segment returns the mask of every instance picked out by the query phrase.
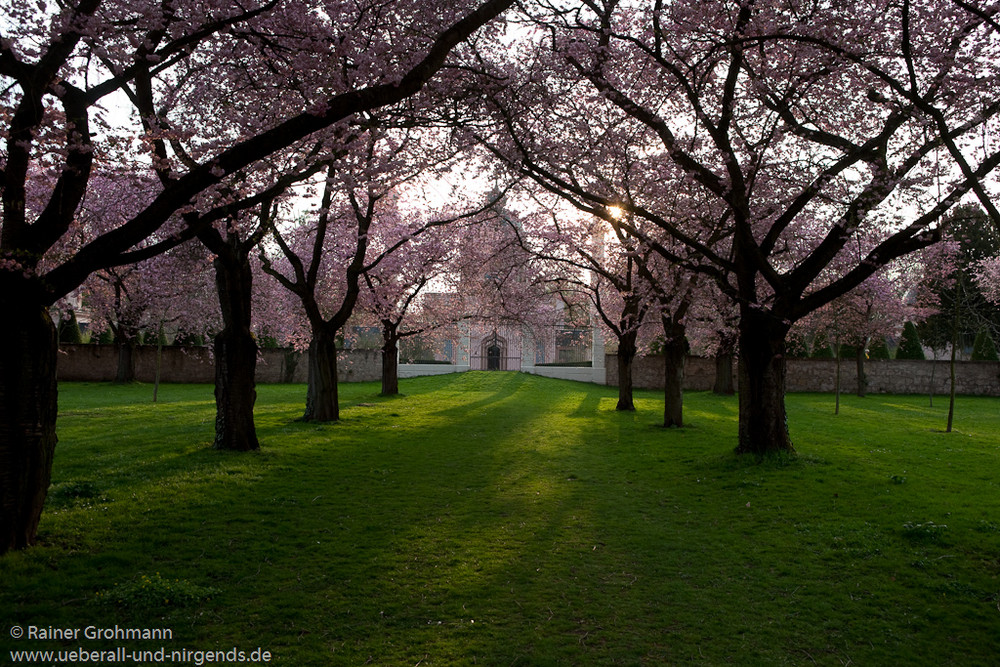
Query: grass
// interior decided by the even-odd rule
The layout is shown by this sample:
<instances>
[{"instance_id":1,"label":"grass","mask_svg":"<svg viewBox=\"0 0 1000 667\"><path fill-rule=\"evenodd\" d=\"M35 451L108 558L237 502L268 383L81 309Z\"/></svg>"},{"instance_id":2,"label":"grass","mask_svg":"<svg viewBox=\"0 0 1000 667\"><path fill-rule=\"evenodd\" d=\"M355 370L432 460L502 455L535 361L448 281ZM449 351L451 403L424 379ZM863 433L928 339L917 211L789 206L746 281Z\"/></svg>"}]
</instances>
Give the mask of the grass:
<instances>
[{"instance_id":1,"label":"grass","mask_svg":"<svg viewBox=\"0 0 1000 667\"><path fill-rule=\"evenodd\" d=\"M343 422L327 425L300 423L304 386L260 386L257 414L261 453L235 454L210 450L214 413L211 386L166 385L153 405L149 386L63 385L54 478L36 549L0 557L0 663L15 649L111 647L110 642L12 641L6 627L171 627L170 642L117 642L130 648L270 650L283 665L392 665L930 664L993 665L1000 654L1000 492L1000 403L995 399L959 398L956 433L944 434L945 401L930 409L924 396L844 397L839 417L829 395L789 395L790 426L799 456L757 460L734 457L737 401L700 392L686 395L686 428L666 431L656 425L662 406L655 393L637 392L637 413L616 413L614 389L503 372L402 380L403 398L380 398L376 383L342 386Z\"/></svg>"}]
</instances>

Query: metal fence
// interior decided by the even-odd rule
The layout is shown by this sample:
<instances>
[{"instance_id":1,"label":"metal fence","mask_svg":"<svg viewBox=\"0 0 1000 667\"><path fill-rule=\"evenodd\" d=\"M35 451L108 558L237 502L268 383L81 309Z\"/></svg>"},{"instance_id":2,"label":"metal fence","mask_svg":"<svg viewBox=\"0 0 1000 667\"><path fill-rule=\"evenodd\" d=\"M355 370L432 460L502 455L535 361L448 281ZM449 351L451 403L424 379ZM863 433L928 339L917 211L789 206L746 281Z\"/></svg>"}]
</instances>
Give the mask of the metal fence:
<instances>
[{"instance_id":1,"label":"metal fence","mask_svg":"<svg viewBox=\"0 0 1000 667\"><path fill-rule=\"evenodd\" d=\"M521 356L505 356L485 354L486 355L470 355L470 370L520 370L521 366Z\"/></svg>"}]
</instances>

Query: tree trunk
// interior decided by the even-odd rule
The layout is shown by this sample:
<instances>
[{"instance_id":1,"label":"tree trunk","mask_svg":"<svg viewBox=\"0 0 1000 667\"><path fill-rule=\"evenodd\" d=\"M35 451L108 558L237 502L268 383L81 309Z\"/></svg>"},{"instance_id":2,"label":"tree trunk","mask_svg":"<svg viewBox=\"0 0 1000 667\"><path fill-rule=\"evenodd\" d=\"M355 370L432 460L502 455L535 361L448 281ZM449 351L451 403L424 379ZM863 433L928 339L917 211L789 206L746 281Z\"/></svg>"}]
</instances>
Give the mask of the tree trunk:
<instances>
[{"instance_id":1,"label":"tree trunk","mask_svg":"<svg viewBox=\"0 0 1000 667\"><path fill-rule=\"evenodd\" d=\"M337 355L335 333L330 331L325 327L314 328L309 351L309 365L306 410L303 418L308 421L339 421L337 363Z\"/></svg>"},{"instance_id":2,"label":"tree trunk","mask_svg":"<svg viewBox=\"0 0 1000 667\"><path fill-rule=\"evenodd\" d=\"M713 386L713 393L721 395L732 395L736 392L733 380L733 355L730 350L723 348L720 344L720 348L715 359L715 380Z\"/></svg>"},{"instance_id":3,"label":"tree trunk","mask_svg":"<svg viewBox=\"0 0 1000 667\"><path fill-rule=\"evenodd\" d=\"M160 380L162 367L162 352L164 336L163 329L163 322L161 321L158 331L157 342L157 348L155 369L154 380L153 399L154 404L158 399L158 392L160 384Z\"/></svg>"},{"instance_id":4,"label":"tree trunk","mask_svg":"<svg viewBox=\"0 0 1000 667\"><path fill-rule=\"evenodd\" d=\"M857 380L857 396L863 399L866 395L867 383L867 378L865 370L865 350L867 346L867 341L857 348L856 364Z\"/></svg>"},{"instance_id":5,"label":"tree trunk","mask_svg":"<svg viewBox=\"0 0 1000 667\"><path fill-rule=\"evenodd\" d=\"M937 348L932 348L932 362L929 383L929 407L933 408L934 406L933 402L935 391L935 375L937 355Z\"/></svg>"},{"instance_id":6,"label":"tree trunk","mask_svg":"<svg viewBox=\"0 0 1000 667\"><path fill-rule=\"evenodd\" d=\"M136 378L135 365L136 334L130 332L121 326L115 327L115 344L118 355L118 359L115 382L121 384L134 383Z\"/></svg>"},{"instance_id":7,"label":"tree trunk","mask_svg":"<svg viewBox=\"0 0 1000 667\"><path fill-rule=\"evenodd\" d=\"M785 351L785 337L788 327L782 323L777 323L769 316L749 307L741 308L739 346L739 440L736 453L762 455L770 453L794 451L788 432L784 399L786 366Z\"/></svg>"},{"instance_id":8,"label":"tree trunk","mask_svg":"<svg viewBox=\"0 0 1000 667\"><path fill-rule=\"evenodd\" d=\"M685 326L672 323L666 317L663 321L665 340L663 349L664 357L664 427L683 427L683 391L684 369L686 351Z\"/></svg>"},{"instance_id":9,"label":"tree trunk","mask_svg":"<svg viewBox=\"0 0 1000 667\"><path fill-rule=\"evenodd\" d=\"M946 432L951 433L953 428L955 407L956 387L956 372L955 365L956 359L957 335L952 345L950 364L950 391L949 406L947 420Z\"/></svg>"},{"instance_id":10,"label":"tree trunk","mask_svg":"<svg viewBox=\"0 0 1000 667\"><path fill-rule=\"evenodd\" d=\"M23 285L3 285L3 308L6 324L0 328L0 554L32 545L36 539L38 525L50 482L52 465L56 442L57 390L56 377L57 331L45 307L21 296Z\"/></svg>"},{"instance_id":11,"label":"tree trunk","mask_svg":"<svg viewBox=\"0 0 1000 667\"><path fill-rule=\"evenodd\" d=\"M680 342L668 343L664 348L664 427L683 427L683 392L684 366L686 354L684 338L681 338Z\"/></svg>"},{"instance_id":12,"label":"tree trunk","mask_svg":"<svg viewBox=\"0 0 1000 667\"><path fill-rule=\"evenodd\" d=\"M398 395L399 391L398 384L398 339L395 335L395 330L390 331L388 327L383 331L384 337L384 344L382 348L382 371L381 375L382 387L382 396Z\"/></svg>"},{"instance_id":13,"label":"tree trunk","mask_svg":"<svg viewBox=\"0 0 1000 667\"><path fill-rule=\"evenodd\" d=\"M841 386L841 346L838 339L834 344L835 364L835 414L839 415Z\"/></svg>"},{"instance_id":14,"label":"tree trunk","mask_svg":"<svg viewBox=\"0 0 1000 667\"><path fill-rule=\"evenodd\" d=\"M299 360L299 352L292 347L283 351L283 362L282 383L293 383L295 374Z\"/></svg>"},{"instance_id":15,"label":"tree trunk","mask_svg":"<svg viewBox=\"0 0 1000 667\"><path fill-rule=\"evenodd\" d=\"M255 377L258 349L250 330L252 273L248 258L237 253L230 257L217 256L214 263L217 288L223 320L223 329L214 337L216 418L215 449L250 451L260 448L255 429L253 410L256 398Z\"/></svg>"},{"instance_id":16,"label":"tree trunk","mask_svg":"<svg viewBox=\"0 0 1000 667\"><path fill-rule=\"evenodd\" d=\"M617 355L619 396L616 411L634 411L632 371L632 365L637 352L636 342L637 332L629 332L619 338L619 342Z\"/></svg>"},{"instance_id":17,"label":"tree trunk","mask_svg":"<svg viewBox=\"0 0 1000 667\"><path fill-rule=\"evenodd\" d=\"M959 337L960 307L963 283L962 279L963 274L960 268L958 276L955 299L955 306L953 312L951 339L950 374L950 393L946 432L952 432L954 419L956 388L956 376L955 367L957 355L957 345Z\"/></svg>"}]
</instances>

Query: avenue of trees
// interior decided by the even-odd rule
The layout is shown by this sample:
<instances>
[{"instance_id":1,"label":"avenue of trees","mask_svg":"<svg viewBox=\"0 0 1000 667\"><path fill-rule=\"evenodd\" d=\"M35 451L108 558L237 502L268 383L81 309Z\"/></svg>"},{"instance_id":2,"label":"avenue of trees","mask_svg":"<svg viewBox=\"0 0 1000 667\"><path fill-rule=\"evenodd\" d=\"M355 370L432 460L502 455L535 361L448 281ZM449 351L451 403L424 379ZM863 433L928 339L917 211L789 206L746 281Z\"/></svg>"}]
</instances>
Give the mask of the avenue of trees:
<instances>
[{"instance_id":1,"label":"avenue of trees","mask_svg":"<svg viewBox=\"0 0 1000 667\"><path fill-rule=\"evenodd\" d=\"M513 0L447 3L395 2L390 6L271 0L260 2L109 2L84 0L67 4L5 2L0 53L2 88L2 229L0 233L0 306L11 325L0 328L0 552L32 544L49 484L56 437L57 390L55 377L56 331L47 309L79 286L94 272L154 256L207 226L229 220L283 193L290 184L322 169L351 138L355 121L366 113L414 97L446 63L454 50L507 8ZM143 169L159 183L133 214L113 229L84 238L67 249L60 243L76 226L76 212L92 194L90 184L101 173L116 179L131 168ZM141 123L131 134L121 133L106 116L111 95L128 99Z\"/></svg>"},{"instance_id":2,"label":"avenue of trees","mask_svg":"<svg viewBox=\"0 0 1000 667\"><path fill-rule=\"evenodd\" d=\"M948 2L856 3L657 2L639 5L596 0L569 7L556 3L538 8L528 18L534 40L525 49L525 67L514 68L497 51L481 50L480 107L491 109L493 122L475 129L476 135L515 171L586 211L648 242L666 260L713 281L739 308L740 453L791 450L784 406L786 339L793 324L852 290L892 262L942 239L944 215L965 196L975 194L996 222L1000 219L982 182L995 172L1000 156L988 125L998 112L995 8ZM632 220L646 221L670 238L669 244L647 235Z\"/></svg>"},{"instance_id":3,"label":"avenue of trees","mask_svg":"<svg viewBox=\"0 0 1000 667\"><path fill-rule=\"evenodd\" d=\"M253 420L258 339L265 334L310 350L306 420L337 420L336 349L348 320L366 321L383 333L384 392L395 393L395 360L400 339L478 316L540 327L553 315L553 294L568 308L585 304L618 343L621 409L632 409L628 365L643 346L665 354L664 426L683 426L683 358L691 341L719 356L721 374L738 358L740 454L791 451L784 404L786 356L791 339L805 330L860 350L912 320L940 332L932 317L974 292L979 313L1000 294L996 238L973 240L969 217L1000 230L996 205L1000 95L1000 5L982 0L909 0L873 3L739 0L581 0L569 2L494 0L357 2L269 0L81 0L30 4L0 0L0 302L7 324L0 328L0 553L34 543L56 448L56 330L49 309L84 293L126 356L141 327L214 334L217 413L215 447L242 450L259 448ZM421 193L440 181L462 184L436 199ZM448 283L454 299L424 299Z\"/></svg>"}]
</instances>

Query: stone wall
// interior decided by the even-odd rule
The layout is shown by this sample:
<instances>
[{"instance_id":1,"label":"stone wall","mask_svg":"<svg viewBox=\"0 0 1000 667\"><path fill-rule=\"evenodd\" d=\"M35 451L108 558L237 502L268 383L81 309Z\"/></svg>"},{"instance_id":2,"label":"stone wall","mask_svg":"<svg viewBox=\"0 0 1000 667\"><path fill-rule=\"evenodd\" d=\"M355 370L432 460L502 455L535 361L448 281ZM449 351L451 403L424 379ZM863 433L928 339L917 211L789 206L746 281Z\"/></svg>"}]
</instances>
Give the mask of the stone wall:
<instances>
[{"instance_id":1,"label":"stone wall","mask_svg":"<svg viewBox=\"0 0 1000 667\"><path fill-rule=\"evenodd\" d=\"M948 394L950 378L948 361L870 360L865 363L869 393L929 393L933 378L934 394ZM58 379L65 381L114 381L117 369L117 354L113 345L65 345L60 347L57 364ZM163 347L161 363L161 382L214 383L214 366L210 349L206 347ZM306 383L308 370L305 354L283 349L263 349L256 370L257 383ZM832 359L789 359L786 388L791 392L833 392L837 362ZM1000 362L966 362L956 363L957 392L969 395L1000 396ZM377 350L348 350L338 353L338 375L341 381L379 381L381 374L381 353ZM715 376L715 362L712 358L688 357L685 369L685 389L691 391L711 391ZM661 389L663 385L663 358L659 356L639 357L632 368L635 388ZM138 346L135 353L137 378L140 382L154 382L157 351L156 346ZM856 371L854 360L842 360L841 365L841 390L845 393L856 392ZM606 355L606 385L616 386L618 374L615 355ZM400 377L414 375L401 364ZM453 371L460 367L448 366L435 371Z\"/></svg>"},{"instance_id":2,"label":"stone wall","mask_svg":"<svg viewBox=\"0 0 1000 667\"><path fill-rule=\"evenodd\" d=\"M94 344L80 345L62 344L60 348L57 363L57 377L64 381L113 381L116 376L118 357L115 346ZM177 347L170 346L162 348L160 382L193 383L214 383L214 365L210 347ZM257 383L306 383L308 374L307 354L283 349L266 349L261 351L256 368ZM377 381L381 375L381 353L377 350L348 350L338 353L338 376L341 381ZM151 383L155 380L157 346L137 346L135 353L136 376L138 381Z\"/></svg>"},{"instance_id":3,"label":"stone wall","mask_svg":"<svg viewBox=\"0 0 1000 667\"><path fill-rule=\"evenodd\" d=\"M664 385L664 365L662 356L652 355L637 358L633 363L632 371L634 388L657 389L662 389ZM689 356L685 365L685 378L684 389L690 391L707 391L713 388L715 377L715 359ZM618 380L618 368L616 355L608 354L605 361L606 371L606 385L617 386Z\"/></svg>"},{"instance_id":4,"label":"stone wall","mask_svg":"<svg viewBox=\"0 0 1000 667\"><path fill-rule=\"evenodd\" d=\"M865 365L869 393L929 393L932 385L935 394L946 394L950 392L949 361L887 360L868 360ZM835 388L836 359L788 359L786 385L789 392L833 392ZM1000 396L1000 362L978 362L962 361L956 363L956 389L958 394L993 396ZM633 365L633 383L636 388L663 389L663 356L648 356L638 358ZM715 377L714 359L688 357L685 368L685 389L692 391L711 390ZM853 359L841 361L841 392L854 393L857 387L856 365ZM617 361L614 355L607 355L607 385L616 386L618 379Z\"/></svg>"}]
</instances>

